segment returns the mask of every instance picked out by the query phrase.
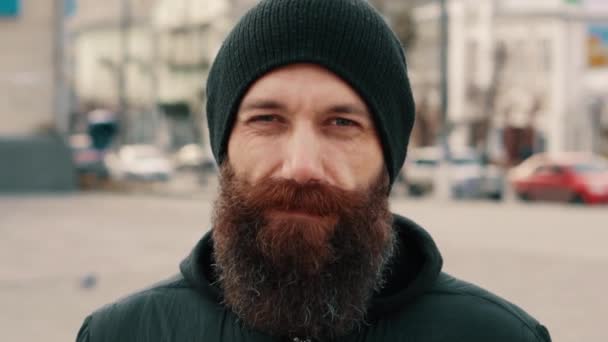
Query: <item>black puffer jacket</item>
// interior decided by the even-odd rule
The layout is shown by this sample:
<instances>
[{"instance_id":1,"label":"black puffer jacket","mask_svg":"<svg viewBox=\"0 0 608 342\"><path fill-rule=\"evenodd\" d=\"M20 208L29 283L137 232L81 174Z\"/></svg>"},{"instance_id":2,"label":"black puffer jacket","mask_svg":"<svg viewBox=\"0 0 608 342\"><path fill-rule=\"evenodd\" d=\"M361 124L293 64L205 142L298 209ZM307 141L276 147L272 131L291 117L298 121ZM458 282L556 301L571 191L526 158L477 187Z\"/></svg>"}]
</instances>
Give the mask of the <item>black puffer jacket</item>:
<instances>
[{"instance_id":1,"label":"black puffer jacket","mask_svg":"<svg viewBox=\"0 0 608 342\"><path fill-rule=\"evenodd\" d=\"M467 342L551 342L547 329L518 307L476 286L459 280L441 272L442 260L439 251L428 233L411 221L395 215L395 228L398 233L400 242L399 259L393 263L389 284L380 292L376 294L368 311L367 319L370 324L338 340L352 342L362 341ZM255 342L286 341L245 328L233 313L220 304L221 291L213 285L211 268L213 244L211 234L207 234L180 265L181 274L169 280L104 307L87 317L78 333L77 342L147 342L162 341L233 342L246 341Z\"/></svg>"}]
</instances>

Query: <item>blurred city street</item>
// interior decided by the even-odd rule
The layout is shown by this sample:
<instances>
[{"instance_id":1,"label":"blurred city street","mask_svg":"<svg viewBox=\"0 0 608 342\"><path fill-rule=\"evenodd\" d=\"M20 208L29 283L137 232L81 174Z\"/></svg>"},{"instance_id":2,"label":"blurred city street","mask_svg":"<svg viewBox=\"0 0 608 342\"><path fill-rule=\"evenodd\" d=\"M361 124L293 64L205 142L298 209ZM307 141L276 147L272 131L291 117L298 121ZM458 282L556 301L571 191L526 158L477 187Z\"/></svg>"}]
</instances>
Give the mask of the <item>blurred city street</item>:
<instances>
[{"instance_id":1,"label":"blurred city street","mask_svg":"<svg viewBox=\"0 0 608 342\"><path fill-rule=\"evenodd\" d=\"M58 0L46 1L0 0L0 158L0 341L74 341L84 317L101 306L178 273L178 265L210 227L210 218L217 187L217 147L231 136L226 123L218 133L214 117L228 109L214 110L214 94L239 95L214 89L216 82L207 82L217 54L235 23L261 0ZM608 189L608 0L366 0L379 11L398 39L406 59L408 84L374 81L369 86L395 86L397 96L368 99L367 83L355 84L344 78L367 105L379 138L387 132L379 123L387 122L400 133L380 142L393 144L407 137L407 156L402 170L394 175L392 210L414 220L431 233L444 257L444 271L478 285L524 308L548 328L555 342L608 342L608 204ZM383 111L376 105L402 98L410 87L415 105L405 115L416 122L412 127L374 116L391 116L400 111ZM324 28L335 20L319 20L318 41L342 31L340 47L345 52L353 30ZM367 76L399 64L383 58L360 69ZM306 42L307 49L335 46L301 39L301 35L291 35L295 43ZM337 76L351 73L337 72L328 63L298 58L297 62L319 63ZM261 43L259 51L284 51L268 47L269 39L246 39ZM301 159L341 161L338 157L321 155ZM278 145L277 159L295 155ZM266 153L274 158L274 142ZM236 146L250 154L247 144ZM351 51L373 51L369 46ZM348 144L344 151L359 151ZM263 64L275 61L266 55Z\"/></svg>"},{"instance_id":2,"label":"blurred city street","mask_svg":"<svg viewBox=\"0 0 608 342\"><path fill-rule=\"evenodd\" d=\"M143 195L89 194L0 197L0 325L4 341L42 341L55 342L73 340L82 321L87 314L104 304L177 273L177 265L209 227L209 215L215 193L203 191L196 196L167 197ZM604 293L608 287L608 233L606 207L589 208L557 205L527 205L517 202L496 203L480 202L440 202L431 199L417 200L395 198L392 209L417 221L431 232L444 256L444 268L447 272L486 288L518 304L547 325L555 342L608 341L608 333L604 326L608 315L608 302Z\"/></svg>"}]
</instances>

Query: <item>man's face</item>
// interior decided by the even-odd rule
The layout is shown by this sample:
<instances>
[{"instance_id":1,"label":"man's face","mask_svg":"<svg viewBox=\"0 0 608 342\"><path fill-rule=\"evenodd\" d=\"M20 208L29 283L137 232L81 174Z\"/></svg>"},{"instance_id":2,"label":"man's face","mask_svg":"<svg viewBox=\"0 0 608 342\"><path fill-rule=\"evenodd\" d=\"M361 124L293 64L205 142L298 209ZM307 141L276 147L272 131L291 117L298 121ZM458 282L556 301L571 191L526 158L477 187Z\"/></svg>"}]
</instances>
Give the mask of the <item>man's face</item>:
<instances>
[{"instance_id":1,"label":"man's face","mask_svg":"<svg viewBox=\"0 0 608 342\"><path fill-rule=\"evenodd\" d=\"M394 241L387 195L389 186L388 174L383 168L382 151L369 113L364 103L350 87L334 75L317 66L295 65L272 72L255 83L242 102L229 144L228 158L220 170L220 193L214 209L214 254L217 279L222 288L225 302L246 324L274 336L309 337L324 339L345 334L363 322L366 306L373 291L382 287L383 269L393 253Z\"/></svg>"},{"instance_id":2,"label":"man's face","mask_svg":"<svg viewBox=\"0 0 608 342\"><path fill-rule=\"evenodd\" d=\"M310 64L297 64L278 69L266 75L253 84L242 100L228 145L228 158L237 177L253 184L264 178L293 180L301 184L310 183L323 183L346 190L366 189L376 180L383 170L383 154L373 121L366 104L348 84L332 73L321 67Z\"/></svg>"}]
</instances>

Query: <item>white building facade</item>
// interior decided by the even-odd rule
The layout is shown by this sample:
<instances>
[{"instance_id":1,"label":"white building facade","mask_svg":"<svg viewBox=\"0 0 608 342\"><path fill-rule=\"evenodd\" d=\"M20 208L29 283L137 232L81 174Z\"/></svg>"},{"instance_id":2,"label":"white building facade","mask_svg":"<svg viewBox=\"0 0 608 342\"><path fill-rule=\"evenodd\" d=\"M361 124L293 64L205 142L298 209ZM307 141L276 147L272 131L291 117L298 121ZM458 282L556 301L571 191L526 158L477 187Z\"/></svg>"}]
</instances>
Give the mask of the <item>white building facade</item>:
<instances>
[{"instance_id":1,"label":"white building facade","mask_svg":"<svg viewBox=\"0 0 608 342\"><path fill-rule=\"evenodd\" d=\"M115 112L122 128L122 143L148 143L156 139L158 120L155 110L156 84L156 71L154 67L154 32L151 19L152 9L157 0L114 0L101 2L94 0L79 0L77 13L67 24L70 38L71 72L74 90L77 100L75 111L80 112L81 118L76 120L81 126L86 117L86 113L94 109L107 109Z\"/></svg>"},{"instance_id":2,"label":"white building facade","mask_svg":"<svg viewBox=\"0 0 608 342\"><path fill-rule=\"evenodd\" d=\"M169 131L173 132L171 145L175 148L185 144L194 142L208 145L208 138L206 132L206 117L203 111L205 100L205 82L212 62L231 24L229 1L221 0L159 0L154 9L154 22L157 54L155 66L158 77L158 86L157 101L165 118Z\"/></svg>"},{"instance_id":3,"label":"white building facade","mask_svg":"<svg viewBox=\"0 0 608 342\"><path fill-rule=\"evenodd\" d=\"M494 154L516 153L509 150L509 140L528 140L527 152L547 150L553 152L577 150L608 153L602 143L605 122L608 87L608 65L592 62L590 46L594 30L603 30L604 26L608 27L608 1L596 0L578 1L556 0L448 0L449 22L449 111L448 116L453 128L450 139L454 145L473 145L480 129L486 129L490 132L486 142ZM418 100L425 99L434 104L438 103L439 57L439 8L437 2L416 7L413 15L418 25L419 39L409 57L413 86ZM508 137L504 135L509 132L532 133Z\"/></svg>"},{"instance_id":4,"label":"white building facade","mask_svg":"<svg viewBox=\"0 0 608 342\"><path fill-rule=\"evenodd\" d=\"M155 134L154 142L169 149L175 149L190 143L208 144L204 111L205 95L205 82L211 64L225 37L238 17L255 4L258 0L113 0L103 3L96 0L81 0L78 14L70 26L73 38L75 88L82 104L91 103L118 110L120 106L120 71L124 66L125 96L128 105L131 142L150 142L151 131ZM130 10L126 32L122 28L125 8ZM127 43L123 44L126 36Z\"/></svg>"}]
</instances>

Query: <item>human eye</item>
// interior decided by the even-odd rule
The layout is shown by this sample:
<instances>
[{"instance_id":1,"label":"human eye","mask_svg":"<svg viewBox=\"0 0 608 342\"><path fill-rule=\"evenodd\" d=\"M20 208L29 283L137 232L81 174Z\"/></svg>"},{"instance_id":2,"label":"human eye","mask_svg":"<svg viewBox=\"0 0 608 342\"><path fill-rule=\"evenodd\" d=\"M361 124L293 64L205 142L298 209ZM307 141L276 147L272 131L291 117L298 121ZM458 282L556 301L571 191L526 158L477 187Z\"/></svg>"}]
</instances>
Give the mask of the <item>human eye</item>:
<instances>
[{"instance_id":1,"label":"human eye","mask_svg":"<svg viewBox=\"0 0 608 342\"><path fill-rule=\"evenodd\" d=\"M356 121L345 118L339 117L331 119L331 124L335 126L346 127L358 127L359 125Z\"/></svg>"},{"instance_id":2,"label":"human eye","mask_svg":"<svg viewBox=\"0 0 608 342\"><path fill-rule=\"evenodd\" d=\"M256 132L263 135L274 134L282 132L288 127L288 123L285 117L275 114L257 114L251 116L245 120L245 124L252 132Z\"/></svg>"},{"instance_id":3,"label":"human eye","mask_svg":"<svg viewBox=\"0 0 608 342\"><path fill-rule=\"evenodd\" d=\"M262 114L260 115L256 115L251 117L248 121L248 122L253 123L265 123L280 122L280 117L276 115L270 114Z\"/></svg>"}]
</instances>

